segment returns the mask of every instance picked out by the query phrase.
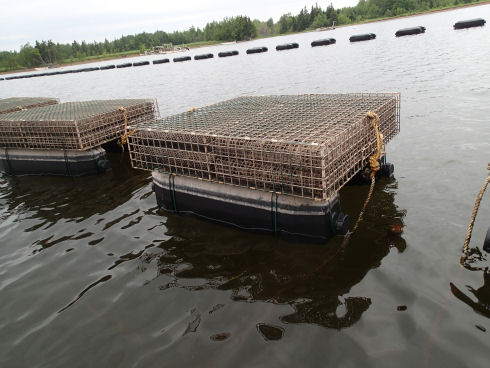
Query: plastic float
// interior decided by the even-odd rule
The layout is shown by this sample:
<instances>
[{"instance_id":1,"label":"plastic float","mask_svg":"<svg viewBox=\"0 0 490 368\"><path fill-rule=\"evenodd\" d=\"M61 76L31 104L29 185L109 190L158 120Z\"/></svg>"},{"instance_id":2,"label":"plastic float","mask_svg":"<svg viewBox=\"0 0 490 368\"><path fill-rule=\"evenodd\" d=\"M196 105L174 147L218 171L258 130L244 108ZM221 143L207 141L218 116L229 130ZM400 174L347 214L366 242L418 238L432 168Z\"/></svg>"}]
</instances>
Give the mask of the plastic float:
<instances>
[{"instance_id":1,"label":"plastic float","mask_svg":"<svg viewBox=\"0 0 490 368\"><path fill-rule=\"evenodd\" d=\"M213 58L215 56L211 53L207 53L209 54L203 54L194 56L194 60L201 60Z\"/></svg>"},{"instance_id":2,"label":"plastic float","mask_svg":"<svg viewBox=\"0 0 490 368\"><path fill-rule=\"evenodd\" d=\"M456 22L453 26L454 29L462 29L474 27L484 26L486 22L486 20L481 18L475 18L477 19L473 19Z\"/></svg>"},{"instance_id":3,"label":"plastic float","mask_svg":"<svg viewBox=\"0 0 490 368\"><path fill-rule=\"evenodd\" d=\"M425 33L426 28L422 26L415 26L417 27L413 27L401 29L396 32L395 35L397 37L405 36L410 35L415 35L423 33Z\"/></svg>"},{"instance_id":4,"label":"plastic float","mask_svg":"<svg viewBox=\"0 0 490 368\"><path fill-rule=\"evenodd\" d=\"M133 63L133 67L142 66L148 65L151 63L148 61L140 61L142 62L137 62Z\"/></svg>"},{"instance_id":5,"label":"plastic float","mask_svg":"<svg viewBox=\"0 0 490 368\"><path fill-rule=\"evenodd\" d=\"M173 58L173 62L175 63L176 62L182 62L191 60L191 57L190 56L187 56L183 57L179 57Z\"/></svg>"},{"instance_id":6,"label":"plastic float","mask_svg":"<svg viewBox=\"0 0 490 368\"><path fill-rule=\"evenodd\" d=\"M318 40L311 42L311 47L326 46L326 45L335 44L336 42L336 40L332 38L328 38L326 39Z\"/></svg>"},{"instance_id":7,"label":"plastic float","mask_svg":"<svg viewBox=\"0 0 490 368\"><path fill-rule=\"evenodd\" d=\"M349 219L340 209L339 191L348 181L367 166L370 157L377 148L377 132L382 134L386 143L399 132L400 95L396 93L384 94L311 95L279 96L255 96L241 97L135 126L129 126L128 146L133 167L153 171L153 186L159 206L168 211L196 216L253 231L268 232L287 237L324 241L336 234L344 234L349 226ZM376 133L366 113L370 112L379 118ZM392 172L392 165L388 165L386 170Z\"/></svg>"},{"instance_id":8,"label":"plastic float","mask_svg":"<svg viewBox=\"0 0 490 368\"><path fill-rule=\"evenodd\" d=\"M288 50L292 49L299 48L299 44L297 43L286 43L288 44L277 45L276 47L276 51Z\"/></svg>"},{"instance_id":9,"label":"plastic float","mask_svg":"<svg viewBox=\"0 0 490 368\"><path fill-rule=\"evenodd\" d=\"M267 52L268 50L268 48L266 47L254 47L256 48L251 48L246 51L247 54L253 54Z\"/></svg>"},{"instance_id":10,"label":"plastic float","mask_svg":"<svg viewBox=\"0 0 490 368\"><path fill-rule=\"evenodd\" d=\"M158 64L169 63L169 59L167 58L163 59L161 59L153 60L153 64Z\"/></svg>"},{"instance_id":11,"label":"plastic float","mask_svg":"<svg viewBox=\"0 0 490 368\"><path fill-rule=\"evenodd\" d=\"M239 52L235 50L234 51L230 51L220 52L218 53L218 57L226 57L235 56L239 54Z\"/></svg>"},{"instance_id":12,"label":"plastic float","mask_svg":"<svg viewBox=\"0 0 490 368\"><path fill-rule=\"evenodd\" d=\"M352 42L357 42L371 40L376 38L376 35L373 33L367 33L369 34L364 34L354 35L349 38L349 41Z\"/></svg>"}]
</instances>

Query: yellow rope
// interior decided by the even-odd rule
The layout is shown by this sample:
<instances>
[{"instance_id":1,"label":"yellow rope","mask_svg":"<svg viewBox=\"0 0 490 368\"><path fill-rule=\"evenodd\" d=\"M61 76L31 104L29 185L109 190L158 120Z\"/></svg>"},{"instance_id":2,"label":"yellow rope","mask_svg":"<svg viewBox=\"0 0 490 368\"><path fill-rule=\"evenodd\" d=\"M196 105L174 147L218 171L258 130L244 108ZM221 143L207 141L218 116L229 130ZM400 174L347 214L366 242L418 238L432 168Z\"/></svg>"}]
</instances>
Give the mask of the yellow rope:
<instances>
[{"instance_id":1,"label":"yellow rope","mask_svg":"<svg viewBox=\"0 0 490 368\"><path fill-rule=\"evenodd\" d=\"M134 130L128 132L127 129L127 125L128 121L127 116L127 111L124 107L120 107L119 110L120 111L123 113L124 123L124 132L120 139L117 142L120 147L121 145L123 152L124 150L124 146L126 145L127 141L127 137L133 133L134 133Z\"/></svg>"},{"instance_id":2,"label":"yellow rope","mask_svg":"<svg viewBox=\"0 0 490 368\"><path fill-rule=\"evenodd\" d=\"M362 209L356 222L351 232L347 233L343 242L342 247L346 244L351 235L356 231L363 217L368 204L372 196L374 190L375 182L375 175L380 169L379 158L380 160L381 155L385 153L382 149L383 145L383 135L379 131L378 122L379 124L379 117L375 112L370 111L365 115L371 122L373 128L375 132L376 136L377 145L376 152L369 158L371 183L368 195L363 205Z\"/></svg>"},{"instance_id":3,"label":"yellow rope","mask_svg":"<svg viewBox=\"0 0 490 368\"><path fill-rule=\"evenodd\" d=\"M371 171L370 175L372 179L380 169L379 160L381 157L381 155L385 153L382 149L383 143L383 135L380 133L378 125L379 123L379 116L375 113L370 111L365 115L371 122L373 128L376 134L377 146L376 152L369 158L369 162Z\"/></svg>"},{"instance_id":4,"label":"yellow rope","mask_svg":"<svg viewBox=\"0 0 490 368\"><path fill-rule=\"evenodd\" d=\"M465 241L463 247L463 256L461 259L461 263L464 263L469 247L469 243L471 238L473 227L479 207L479 206L488 184L490 181L490 163L488 163L487 171L489 169L489 173L477 197L475 204L470 221L467 231Z\"/></svg>"}]
</instances>

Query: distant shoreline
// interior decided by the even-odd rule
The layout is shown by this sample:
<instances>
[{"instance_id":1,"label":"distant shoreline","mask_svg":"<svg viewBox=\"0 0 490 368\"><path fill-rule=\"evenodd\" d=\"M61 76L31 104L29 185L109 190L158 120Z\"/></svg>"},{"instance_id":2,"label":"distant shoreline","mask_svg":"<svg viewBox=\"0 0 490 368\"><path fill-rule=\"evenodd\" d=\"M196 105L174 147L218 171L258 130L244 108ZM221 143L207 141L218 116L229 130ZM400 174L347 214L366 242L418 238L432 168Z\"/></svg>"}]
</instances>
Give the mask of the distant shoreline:
<instances>
[{"instance_id":1,"label":"distant shoreline","mask_svg":"<svg viewBox=\"0 0 490 368\"><path fill-rule=\"evenodd\" d=\"M50 68L45 67L35 68L20 69L8 71L1 71L0 75L15 74L34 71L47 70L55 70L61 68L78 65L87 64L105 61L122 60L126 58L139 56L139 52L135 51L133 52L129 51L123 56L112 56L105 57L101 55L90 60L83 60L66 63L62 63L58 64L54 67ZM432 9L425 11L412 14L367 20L360 22L341 25L335 28L340 28L364 24L388 21L390 20L413 17L427 14L443 12L464 8L486 5L490 4L490 0L482 2L469 4L462 4L445 8ZM307 31L287 33L256 38L249 41L252 41L269 38L280 36L316 32L315 30L307 30ZM219 41L210 41L207 43L203 43L197 46L193 46L191 50L221 44ZM166 54L153 54L156 55L168 55ZM241 42L249 42L247 41L238 41Z\"/></svg>"}]
</instances>

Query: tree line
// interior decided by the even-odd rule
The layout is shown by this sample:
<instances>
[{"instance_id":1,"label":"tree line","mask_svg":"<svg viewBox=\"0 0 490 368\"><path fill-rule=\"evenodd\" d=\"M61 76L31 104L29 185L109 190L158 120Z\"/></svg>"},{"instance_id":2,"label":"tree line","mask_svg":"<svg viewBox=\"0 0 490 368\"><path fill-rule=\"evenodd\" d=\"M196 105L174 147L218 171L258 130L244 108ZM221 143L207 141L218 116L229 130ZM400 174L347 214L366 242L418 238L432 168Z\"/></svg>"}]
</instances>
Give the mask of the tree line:
<instances>
[{"instance_id":1,"label":"tree line","mask_svg":"<svg viewBox=\"0 0 490 368\"><path fill-rule=\"evenodd\" d=\"M112 41L96 42L87 43L74 41L70 44L55 43L51 40L47 41L36 41L34 45L28 44L23 45L19 51L6 51L0 52L0 70L11 70L51 65L64 62L83 60L89 57L93 57L116 54L138 50L142 52L153 47L171 43L175 45L214 41L239 41L262 37L309 30L336 25L350 24L378 18L391 17L426 11L432 9L479 2L484 0L360 0L356 6L335 9L331 3L324 9L318 5L312 6L310 10L305 7L294 16L290 13L282 15L275 24L272 18L266 21L252 20L246 16L239 16L227 18L209 23L203 28L190 27L188 30L169 33L162 31L151 33L144 32L134 35L123 36Z\"/></svg>"}]
</instances>

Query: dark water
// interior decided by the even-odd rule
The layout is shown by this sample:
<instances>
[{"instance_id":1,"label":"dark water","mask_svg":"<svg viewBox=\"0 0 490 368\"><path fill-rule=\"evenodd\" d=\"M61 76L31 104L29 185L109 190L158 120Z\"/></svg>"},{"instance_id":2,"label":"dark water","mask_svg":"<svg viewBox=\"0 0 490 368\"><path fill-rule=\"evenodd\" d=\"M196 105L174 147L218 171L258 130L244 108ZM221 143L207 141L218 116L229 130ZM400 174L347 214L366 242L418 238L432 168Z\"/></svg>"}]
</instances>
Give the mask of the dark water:
<instances>
[{"instance_id":1,"label":"dark water","mask_svg":"<svg viewBox=\"0 0 490 368\"><path fill-rule=\"evenodd\" d=\"M346 250L340 250L340 237L324 245L289 244L268 236L255 235L193 219L160 212L151 191L149 173L130 169L126 155L112 154L113 172L84 178L14 177L0 176L0 367L170 366L243 367L321 366L488 367L490 355L490 280L484 281L484 267L490 266L488 253L473 254L465 268L459 265L460 252L476 195L486 176L490 150L490 27L452 31L453 22L478 16L490 20L489 5L372 24L195 50L191 54L237 49L241 55L230 58L0 82L0 97L49 95L59 97L62 101L130 97L157 97L162 116L241 95L397 91L402 93L402 132L388 146L388 158L396 167L395 179L379 181L364 221ZM352 186L341 190L342 208L355 219L369 188ZM489 195L483 200L475 226L471 246L474 252L480 250L490 221ZM394 31L412 25L426 25L426 34L395 39ZM352 45L347 41L350 34L376 32L377 40ZM311 49L310 41L325 37L336 37L337 45ZM298 50L275 52L276 43L299 42ZM271 51L261 55L244 55L247 48L265 45ZM389 235L391 224L404 224L402 236Z\"/></svg>"}]
</instances>

